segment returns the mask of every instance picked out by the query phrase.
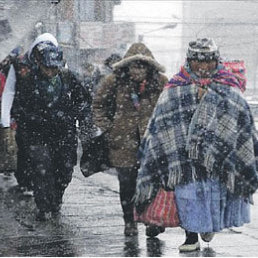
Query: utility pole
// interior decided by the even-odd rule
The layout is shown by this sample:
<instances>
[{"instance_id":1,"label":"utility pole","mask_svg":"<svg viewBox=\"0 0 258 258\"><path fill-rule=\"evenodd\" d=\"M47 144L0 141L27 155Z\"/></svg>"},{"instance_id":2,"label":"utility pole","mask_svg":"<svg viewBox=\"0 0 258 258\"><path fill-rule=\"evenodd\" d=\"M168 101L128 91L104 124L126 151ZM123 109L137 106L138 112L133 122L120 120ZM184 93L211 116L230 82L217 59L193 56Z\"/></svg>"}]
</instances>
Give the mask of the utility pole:
<instances>
[{"instance_id":1,"label":"utility pole","mask_svg":"<svg viewBox=\"0 0 258 258\"><path fill-rule=\"evenodd\" d=\"M254 32L254 78L253 76L254 80L254 89L253 96L256 96L257 92L257 74L258 68L257 70L258 66L258 57L257 42L256 37L258 29L257 31L257 25L254 25L253 34Z\"/></svg>"},{"instance_id":2,"label":"utility pole","mask_svg":"<svg viewBox=\"0 0 258 258\"><path fill-rule=\"evenodd\" d=\"M81 7L80 2L82 0L74 0L74 19L75 29L74 42L74 46L76 53L76 70L78 71L80 68L80 12Z\"/></svg>"},{"instance_id":3,"label":"utility pole","mask_svg":"<svg viewBox=\"0 0 258 258\"><path fill-rule=\"evenodd\" d=\"M61 0L51 0L51 3L54 4L58 4Z\"/></svg>"},{"instance_id":4,"label":"utility pole","mask_svg":"<svg viewBox=\"0 0 258 258\"><path fill-rule=\"evenodd\" d=\"M151 30L148 31L138 35L138 42L143 42L144 36L144 35L154 32L162 30L171 29L175 29L173 28L177 27L177 23L170 23L168 24L163 26L155 29Z\"/></svg>"}]
</instances>

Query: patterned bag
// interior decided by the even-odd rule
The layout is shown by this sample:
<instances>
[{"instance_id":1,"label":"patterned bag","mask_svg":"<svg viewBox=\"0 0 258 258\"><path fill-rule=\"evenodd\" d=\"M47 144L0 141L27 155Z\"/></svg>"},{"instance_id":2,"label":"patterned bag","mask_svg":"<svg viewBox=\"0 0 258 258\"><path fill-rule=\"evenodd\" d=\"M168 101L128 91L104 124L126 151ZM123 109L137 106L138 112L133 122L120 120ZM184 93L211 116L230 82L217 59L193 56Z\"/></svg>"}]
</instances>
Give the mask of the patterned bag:
<instances>
[{"instance_id":1,"label":"patterned bag","mask_svg":"<svg viewBox=\"0 0 258 258\"><path fill-rule=\"evenodd\" d=\"M175 227L179 226L179 220L175 199L174 192L172 191L165 191L165 190L161 188L157 194L155 198L150 205L146 208L144 212L140 214L137 214L136 210L134 208L134 220L138 222L141 222L145 224L150 224L158 226L167 227Z\"/></svg>"},{"instance_id":2,"label":"patterned bag","mask_svg":"<svg viewBox=\"0 0 258 258\"><path fill-rule=\"evenodd\" d=\"M246 71L245 64L243 60L225 60L227 61L223 61L223 66L224 64L225 69L231 72L235 75L239 82L241 91L244 92L246 89L246 80L247 82L246 75Z\"/></svg>"}]
</instances>

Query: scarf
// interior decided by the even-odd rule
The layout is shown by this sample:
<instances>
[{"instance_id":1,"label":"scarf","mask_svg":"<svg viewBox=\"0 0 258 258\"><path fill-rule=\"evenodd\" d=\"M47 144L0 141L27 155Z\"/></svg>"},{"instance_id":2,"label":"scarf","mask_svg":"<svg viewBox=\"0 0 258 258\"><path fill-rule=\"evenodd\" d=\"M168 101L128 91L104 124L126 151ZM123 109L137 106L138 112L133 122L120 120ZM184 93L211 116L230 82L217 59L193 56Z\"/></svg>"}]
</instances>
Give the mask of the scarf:
<instances>
[{"instance_id":1,"label":"scarf","mask_svg":"<svg viewBox=\"0 0 258 258\"><path fill-rule=\"evenodd\" d=\"M227 85L235 88L239 88L243 92L245 92L246 80L243 73L245 72L240 66L236 67L235 62L233 66L231 62L219 63L218 67L212 74L210 78L200 78L191 71L190 67L187 61L184 66L181 67L180 72L173 77L165 86L165 88L180 86L184 86L192 84L198 85L204 87L211 84L211 83L215 83L223 85Z\"/></svg>"},{"instance_id":2,"label":"scarf","mask_svg":"<svg viewBox=\"0 0 258 258\"><path fill-rule=\"evenodd\" d=\"M135 91L131 92L131 99L136 110L139 111L140 109L140 98L143 93L144 93L146 86L147 82L145 79L144 81L140 83L139 88L140 89Z\"/></svg>"},{"instance_id":3,"label":"scarf","mask_svg":"<svg viewBox=\"0 0 258 258\"><path fill-rule=\"evenodd\" d=\"M42 78L35 75L35 85L36 89L35 92L41 100L42 104L43 102L46 108L51 108L58 102L61 95L62 89L62 83L61 79L59 75L54 76L53 78L47 79L46 78L42 79Z\"/></svg>"}]
</instances>

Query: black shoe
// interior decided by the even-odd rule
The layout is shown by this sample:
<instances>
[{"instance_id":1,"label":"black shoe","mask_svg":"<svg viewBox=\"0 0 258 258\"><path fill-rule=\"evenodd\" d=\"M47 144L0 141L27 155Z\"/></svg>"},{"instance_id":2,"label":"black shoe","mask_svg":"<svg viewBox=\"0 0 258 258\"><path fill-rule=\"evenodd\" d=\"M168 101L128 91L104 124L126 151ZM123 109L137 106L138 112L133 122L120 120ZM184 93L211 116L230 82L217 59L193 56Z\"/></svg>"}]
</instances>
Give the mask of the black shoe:
<instances>
[{"instance_id":1,"label":"black shoe","mask_svg":"<svg viewBox=\"0 0 258 258\"><path fill-rule=\"evenodd\" d=\"M46 221L47 220L46 213L45 212L40 210L37 214L36 216L36 220L39 221Z\"/></svg>"},{"instance_id":2,"label":"black shoe","mask_svg":"<svg viewBox=\"0 0 258 258\"><path fill-rule=\"evenodd\" d=\"M51 210L51 216L54 218L58 217L60 214L60 212L62 204L58 204L60 205L57 205L53 208Z\"/></svg>"},{"instance_id":3,"label":"black shoe","mask_svg":"<svg viewBox=\"0 0 258 258\"><path fill-rule=\"evenodd\" d=\"M125 236L133 236L138 235L138 233L137 224L134 222L130 222L125 224L124 232Z\"/></svg>"},{"instance_id":4,"label":"black shoe","mask_svg":"<svg viewBox=\"0 0 258 258\"><path fill-rule=\"evenodd\" d=\"M60 211L51 211L51 217L53 218L57 218L61 215Z\"/></svg>"},{"instance_id":5,"label":"black shoe","mask_svg":"<svg viewBox=\"0 0 258 258\"><path fill-rule=\"evenodd\" d=\"M160 226L152 225L148 225L146 226L146 230L145 232L146 236L150 237L154 237L165 231L165 228Z\"/></svg>"},{"instance_id":6,"label":"black shoe","mask_svg":"<svg viewBox=\"0 0 258 258\"><path fill-rule=\"evenodd\" d=\"M60 212L62 205L61 203L57 205L54 206L56 207L51 208L51 212L57 213Z\"/></svg>"}]
</instances>

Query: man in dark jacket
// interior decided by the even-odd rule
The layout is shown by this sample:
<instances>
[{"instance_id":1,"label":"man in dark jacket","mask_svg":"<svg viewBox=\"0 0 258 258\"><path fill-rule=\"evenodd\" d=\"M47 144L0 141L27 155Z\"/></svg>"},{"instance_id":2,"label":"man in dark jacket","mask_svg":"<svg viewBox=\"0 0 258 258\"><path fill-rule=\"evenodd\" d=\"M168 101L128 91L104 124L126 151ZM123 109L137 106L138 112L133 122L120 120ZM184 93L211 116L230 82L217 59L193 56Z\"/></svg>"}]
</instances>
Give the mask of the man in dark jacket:
<instances>
[{"instance_id":1,"label":"man in dark jacket","mask_svg":"<svg viewBox=\"0 0 258 258\"><path fill-rule=\"evenodd\" d=\"M14 175L16 179L19 186L19 190L23 193L23 195L29 196L33 195L32 175L32 171L27 149L28 149L27 143L25 139L22 134L23 130L22 122L20 122L20 126L15 131L11 128L16 128L16 124L14 120L11 116L11 109L13 105L13 101L17 90L24 87L23 84L26 84L30 77L33 70L35 71L37 68L37 64L34 53L34 49L36 49L37 45L46 42L50 43L58 47L58 43L56 39L52 34L48 33L44 33L37 37L30 47L28 51L23 55L19 55L14 58L7 58L4 60L11 60L8 65L8 74L2 96L1 107L1 126L3 127L2 132L8 135L13 135L15 132L15 138L17 146L17 159L16 157L16 145L14 149L13 145L11 141L8 145L8 153L13 153L13 148L15 151L12 163L11 160L5 161L10 168L11 165L14 169ZM21 52L13 52L18 54ZM13 54L8 56L15 56Z\"/></svg>"},{"instance_id":2,"label":"man in dark jacket","mask_svg":"<svg viewBox=\"0 0 258 258\"><path fill-rule=\"evenodd\" d=\"M30 72L25 76L16 76L18 86L16 90L12 113L18 125L17 131L26 144L26 148L33 173L32 176L33 189L36 204L39 211L37 215L37 220L45 220L47 213L51 212L53 217L59 212L62 202L62 197L66 188L72 179L73 168L77 160L77 147L76 120L80 121L84 119L85 113L84 111L91 102L91 96L81 85L70 71L62 67L62 53L58 47L51 42L45 41L38 44L34 47L31 54L31 58L34 58L36 65L30 67Z\"/></svg>"}]
</instances>

